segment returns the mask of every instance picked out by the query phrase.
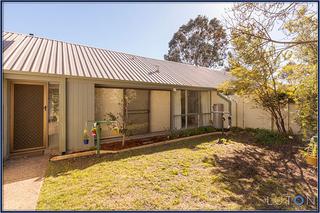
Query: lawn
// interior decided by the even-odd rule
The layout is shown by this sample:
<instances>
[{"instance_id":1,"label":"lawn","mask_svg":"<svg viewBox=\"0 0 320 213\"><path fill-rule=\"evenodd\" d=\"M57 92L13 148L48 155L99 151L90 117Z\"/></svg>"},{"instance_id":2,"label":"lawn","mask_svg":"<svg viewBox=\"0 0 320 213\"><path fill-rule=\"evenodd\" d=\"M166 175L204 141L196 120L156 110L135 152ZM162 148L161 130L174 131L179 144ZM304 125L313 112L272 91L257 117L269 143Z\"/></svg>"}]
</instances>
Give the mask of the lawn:
<instances>
[{"instance_id":1,"label":"lawn","mask_svg":"<svg viewBox=\"0 0 320 213\"><path fill-rule=\"evenodd\" d=\"M302 161L297 150L289 146L276 149L255 144L251 135L244 131L230 134L229 140L222 143L217 143L217 136L203 137L199 139L189 140L171 144L101 157L81 158L50 163L40 194L37 206L38 210L238 210L267 209L306 209L315 208L313 204L298 206L288 201L288 195L291 199L298 194L311 197L317 194L317 172Z\"/></svg>"}]
</instances>

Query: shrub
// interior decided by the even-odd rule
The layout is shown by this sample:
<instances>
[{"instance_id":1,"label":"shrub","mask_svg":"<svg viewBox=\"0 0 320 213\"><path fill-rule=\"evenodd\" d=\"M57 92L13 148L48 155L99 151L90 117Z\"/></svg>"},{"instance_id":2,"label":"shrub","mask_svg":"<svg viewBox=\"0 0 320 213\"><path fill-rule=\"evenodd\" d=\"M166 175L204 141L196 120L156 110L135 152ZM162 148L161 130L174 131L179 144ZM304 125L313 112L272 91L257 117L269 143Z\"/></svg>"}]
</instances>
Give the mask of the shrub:
<instances>
[{"instance_id":1,"label":"shrub","mask_svg":"<svg viewBox=\"0 0 320 213\"><path fill-rule=\"evenodd\" d=\"M196 135L208 133L216 131L216 129L214 127L210 126L203 126L205 127L193 128L187 129L175 130L171 130L169 138L172 139L178 138L191 136Z\"/></svg>"},{"instance_id":2,"label":"shrub","mask_svg":"<svg viewBox=\"0 0 320 213\"><path fill-rule=\"evenodd\" d=\"M288 143L289 139L284 135L279 133L279 132L263 129L262 129L256 128L258 129L250 129L246 131L252 132L254 137L258 143L268 146L275 146L282 145Z\"/></svg>"},{"instance_id":3,"label":"shrub","mask_svg":"<svg viewBox=\"0 0 320 213\"><path fill-rule=\"evenodd\" d=\"M231 127L230 130L231 131L235 133L241 132L245 130L244 129L239 127Z\"/></svg>"}]
</instances>

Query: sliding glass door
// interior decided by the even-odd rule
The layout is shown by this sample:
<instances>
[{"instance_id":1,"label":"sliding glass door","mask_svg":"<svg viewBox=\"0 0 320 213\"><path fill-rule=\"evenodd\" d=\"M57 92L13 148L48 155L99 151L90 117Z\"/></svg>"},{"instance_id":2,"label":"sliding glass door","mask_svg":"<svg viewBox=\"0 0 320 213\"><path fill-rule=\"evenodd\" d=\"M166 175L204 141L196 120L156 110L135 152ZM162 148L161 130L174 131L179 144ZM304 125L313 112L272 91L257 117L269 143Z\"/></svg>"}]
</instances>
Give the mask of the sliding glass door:
<instances>
[{"instance_id":1,"label":"sliding glass door","mask_svg":"<svg viewBox=\"0 0 320 213\"><path fill-rule=\"evenodd\" d=\"M174 122L173 126L175 129L188 128L195 128L201 126L206 126L210 125L211 118L210 109L210 91L202 91L182 90L178 90L173 93L173 122Z\"/></svg>"},{"instance_id":2,"label":"sliding glass door","mask_svg":"<svg viewBox=\"0 0 320 213\"><path fill-rule=\"evenodd\" d=\"M127 112L128 120L128 125L127 127L129 136L130 135L142 134L150 132L149 131L149 111L150 113L149 95L150 91L149 90L125 89L126 99L127 102L128 100L128 108Z\"/></svg>"},{"instance_id":3,"label":"sliding glass door","mask_svg":"<svg viewBox=\"0 0 320 213\"><path fill-rule=\"evenodd\" d=\"M150 90L130 89L122 89L97 87L95 90L95 120L101 120L110 119L110 115L117 117L122 124L122 120L126 115L128 135L144 134L149 132L150 103L149 98ZM105 127L102 131L102 137L105 138L111 136L111 129Z\"/></svg>"}]
</instances>

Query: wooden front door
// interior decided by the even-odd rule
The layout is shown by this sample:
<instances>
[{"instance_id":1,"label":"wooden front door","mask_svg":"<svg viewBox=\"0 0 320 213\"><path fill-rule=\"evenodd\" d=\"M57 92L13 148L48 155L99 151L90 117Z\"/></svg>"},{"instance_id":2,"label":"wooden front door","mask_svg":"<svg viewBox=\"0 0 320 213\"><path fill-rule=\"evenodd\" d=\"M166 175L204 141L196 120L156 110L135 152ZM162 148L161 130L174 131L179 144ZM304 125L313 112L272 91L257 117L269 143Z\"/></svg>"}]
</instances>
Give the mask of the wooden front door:
<instances>
[{"instance_id":1,"label":"wooden front door","mask_svg":"<svg viewBox=\"0 0 320 213\"><path fill-rule=\"evenodd\" d=\"M45 148L46 140L46 113L47 103L46 91L47 89L46 84L38 83L36 84L32 83L12 83L11 88L11 152L31 151Z\"/></svg>"}]
</instances>

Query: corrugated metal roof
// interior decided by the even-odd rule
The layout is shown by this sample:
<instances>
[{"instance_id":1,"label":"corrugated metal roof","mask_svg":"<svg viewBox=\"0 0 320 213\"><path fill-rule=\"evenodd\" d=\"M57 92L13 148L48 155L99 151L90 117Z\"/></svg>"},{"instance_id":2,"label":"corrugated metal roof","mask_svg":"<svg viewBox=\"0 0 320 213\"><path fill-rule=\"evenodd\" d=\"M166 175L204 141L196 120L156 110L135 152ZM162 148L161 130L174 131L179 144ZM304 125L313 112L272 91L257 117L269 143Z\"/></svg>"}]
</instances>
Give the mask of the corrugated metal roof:
<instances>
[{"instance_id":1,"label":"corrugated metal roof","mask_svg":"<svg viewBox=\"0 0 320 213\"><path fill-rule=\"evenodd\" d=\"M3 32L3 68L4 72L17 71L47 74L52 74L69 76L132 81L164 84L200 87L209 87L216 88L218 84L230 78L230 76L218 71L202 67L167 61L148 58L119 52L96 48L49 39L9 32Z\"/></svg>"}]
</instances>

